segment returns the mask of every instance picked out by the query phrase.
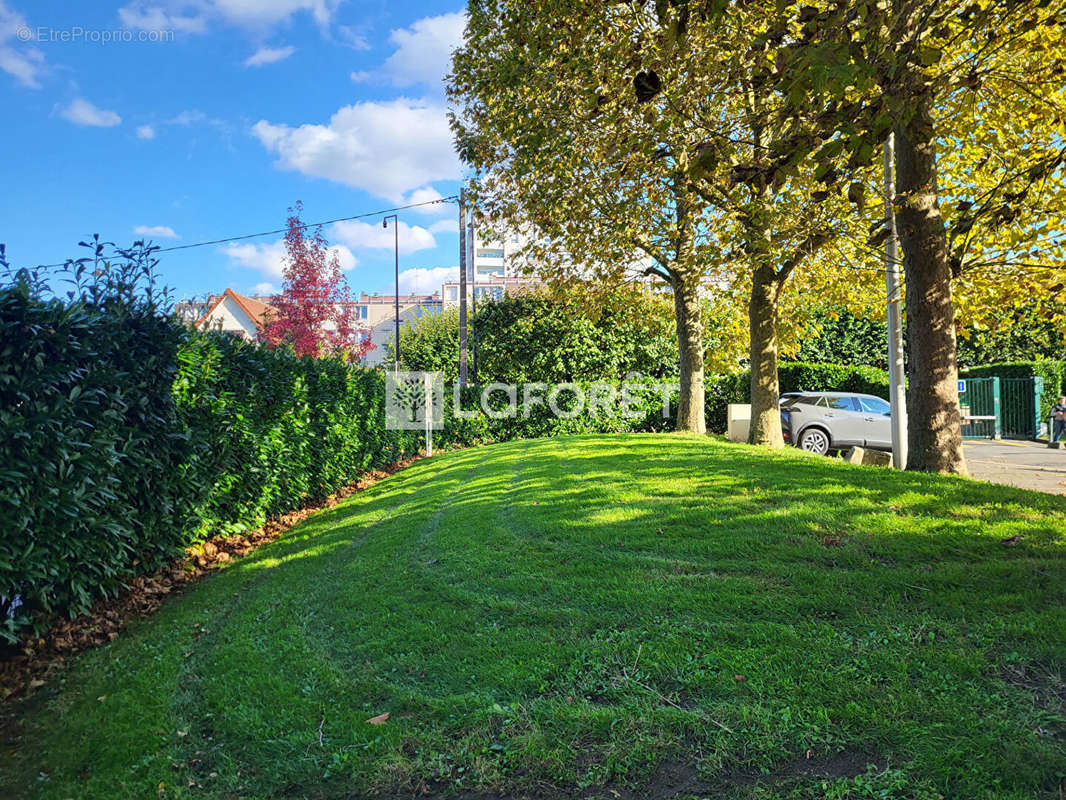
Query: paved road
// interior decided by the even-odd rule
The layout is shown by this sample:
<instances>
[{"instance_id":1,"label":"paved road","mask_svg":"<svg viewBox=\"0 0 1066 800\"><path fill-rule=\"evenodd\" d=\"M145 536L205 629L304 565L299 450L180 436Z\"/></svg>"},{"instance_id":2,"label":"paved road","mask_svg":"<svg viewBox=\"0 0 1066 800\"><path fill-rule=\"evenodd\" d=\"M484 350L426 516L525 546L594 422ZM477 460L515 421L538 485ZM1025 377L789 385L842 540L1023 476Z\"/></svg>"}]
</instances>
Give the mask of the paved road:
<instances>
[{"instance_id":1,"label":"paved road","mask_svg":"<svg viewBox=\"0 0 1066 800\"><path fill-rule=\"evenodd\" d=\"M967 440L964 444L964 452L971 475L978 479L1056 494L1066 494L1066 450L1049 449L1046 444L1023 441Z\"/></svg>"}]
</instances>

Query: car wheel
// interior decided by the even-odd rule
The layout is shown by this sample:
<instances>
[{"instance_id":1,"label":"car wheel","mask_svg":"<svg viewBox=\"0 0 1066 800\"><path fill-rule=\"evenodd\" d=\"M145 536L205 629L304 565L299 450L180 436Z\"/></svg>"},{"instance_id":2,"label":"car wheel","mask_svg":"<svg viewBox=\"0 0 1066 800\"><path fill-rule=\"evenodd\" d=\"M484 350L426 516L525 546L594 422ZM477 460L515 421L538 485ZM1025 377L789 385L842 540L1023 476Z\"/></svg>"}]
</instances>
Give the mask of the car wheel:
<instances>
[{"instance_id":1,"label":"car wheel","mask_svg":"<svg viewBox=\"0 0 1066 800\"><path fill-rule=\"evenodd\" d=\"M820 429L816 428L810 428L801 435L799 442L799 447L803 450L821 455L826 455L830 448L830 441L828 435Z\"/></svg>"}]
</instances>

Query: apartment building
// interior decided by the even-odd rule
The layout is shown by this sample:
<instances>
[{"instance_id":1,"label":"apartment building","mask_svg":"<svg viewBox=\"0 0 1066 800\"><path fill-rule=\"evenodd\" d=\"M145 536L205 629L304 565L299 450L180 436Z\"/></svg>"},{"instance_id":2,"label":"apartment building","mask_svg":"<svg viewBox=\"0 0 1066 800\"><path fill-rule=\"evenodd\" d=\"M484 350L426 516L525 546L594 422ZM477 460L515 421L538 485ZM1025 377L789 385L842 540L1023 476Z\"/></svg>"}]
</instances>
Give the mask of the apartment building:
<instances>
[{"instance_id":1,"label":"apartment building","mask_svg":"<svg viewBox=\"0 0 1066 800\"><path fill-rule=\"evenodd\" d=\"M475 222L469 222L467 234L467 261L470 266L474 277L478 283L499 277L512 277L520 274L522 265L520 254L528 239L522 234L509 232L501 239L483 238Z\"/></svg>"},{"instance_id":2,"label":"apartment building","mask_svg":"<svg viewBox=\"0 0 1066 800\"><path fill-rule=\"evenodd\" d=\"M386 345L391 347L395 341L395 330L396 308L394 295L369 295L363 292L355 303L355 319L360 326L369 331L372 347L362 359L363 364L369 366L384 364L389 360ZM399 296L399 319L401 325L429 314L440 313L442 306L440 294L420 295L411 294Z\"/></svg>"},{"instance_id":3,"label":"apartment building","mask_svg":"<svg viewBox=\"0 0 1066 800\"><path fill-rule=\"evenodd\" d=\"M468 280L467 289L468 305L500 299L505 295L512 295L531 290L540 284L540 281L534 278L522 276L500 276L488 275L478 279L477 283ZM459 280L443 282L440 292L441 307L445 309L459 306Z\"/></svg>"}]
</instances>

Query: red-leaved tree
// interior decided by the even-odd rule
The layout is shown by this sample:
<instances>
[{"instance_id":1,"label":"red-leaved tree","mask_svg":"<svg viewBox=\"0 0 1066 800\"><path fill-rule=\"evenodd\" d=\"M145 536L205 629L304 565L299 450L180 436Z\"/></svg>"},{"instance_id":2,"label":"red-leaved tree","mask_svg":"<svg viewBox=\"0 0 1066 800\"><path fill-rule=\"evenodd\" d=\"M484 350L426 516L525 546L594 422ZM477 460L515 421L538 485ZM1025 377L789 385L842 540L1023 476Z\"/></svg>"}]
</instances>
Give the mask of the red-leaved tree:
<instances>
[{"instance_id":1,"label":"red-leaved tree","mask_svg":"<svg viewBox=\"0 0 1066 800\"><path fill-rule=\"evenodd\" d=\"M336 252L330 251L320 226L310 230L301 221L302 203L298 202L295 209L290 208L285 238L286 252L282 291L270 300L276 311L271 314L263 332L263 339L273 346L290 341L297 355L340 355L355 361L371 348L368 335L355 320L350 288L341 272Z\"/></svg>"}]
</instances>

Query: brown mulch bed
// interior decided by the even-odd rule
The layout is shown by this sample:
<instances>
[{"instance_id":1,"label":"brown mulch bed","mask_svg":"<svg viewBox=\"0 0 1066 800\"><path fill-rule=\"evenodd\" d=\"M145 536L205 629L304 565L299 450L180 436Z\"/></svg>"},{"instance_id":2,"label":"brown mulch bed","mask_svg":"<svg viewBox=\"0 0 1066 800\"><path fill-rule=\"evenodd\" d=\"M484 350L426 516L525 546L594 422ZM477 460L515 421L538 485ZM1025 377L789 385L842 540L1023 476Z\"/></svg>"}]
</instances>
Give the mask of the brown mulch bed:
<instances>
[{"instance_id":1,"label":"brown mulch bed","mask_svg":"<svg viewBox=\"0 0 1066 800\"><path fill-rule=\"evenodd\" d=\"M180 591L186 584L247 554L278 537L313 514L334 507L342 500L372 485L424 457L414 456L368 473L324 499L283 515L250 532L238 535L213 537L186 549L185 556L152 575L134 578L119 596L98 600L87 614L71 619L57 617L43 636L27 636L0 659L0 702L22 695L45 684L70 658L78 653L116 639L128 621L149 615L159 608L167 596Z\"/></svg>"}]
</instances>

